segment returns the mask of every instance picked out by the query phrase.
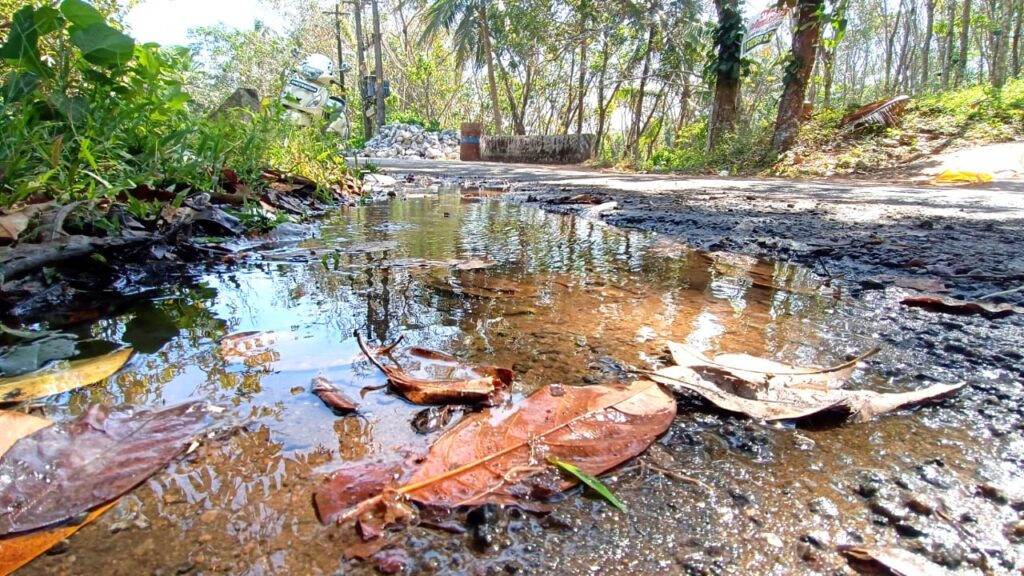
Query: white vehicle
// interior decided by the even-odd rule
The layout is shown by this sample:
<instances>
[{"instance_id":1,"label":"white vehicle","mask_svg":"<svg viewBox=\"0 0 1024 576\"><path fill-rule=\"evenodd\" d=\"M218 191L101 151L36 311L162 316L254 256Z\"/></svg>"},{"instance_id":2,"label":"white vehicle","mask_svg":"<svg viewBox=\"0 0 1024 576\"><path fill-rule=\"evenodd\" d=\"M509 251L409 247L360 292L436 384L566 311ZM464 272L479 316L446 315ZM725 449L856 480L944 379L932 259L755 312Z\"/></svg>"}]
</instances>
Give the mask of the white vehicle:
<instances>
[{"instance_id":1,"label":"white vehicle","mask_svg":"<svg viewBox=\"0 0 1024 576\"><path fill-rule=\"evenodd\" d=\"M325 118L329 121L327 129L336 133L347 140L350 134L346 111L347 105L344 96L330 96L328 87L333 83L337 83L338 77L334 69L334 62L328 57L322 54L312 54L307 56L283 86L280 97L281 104L287 108L290 119L297 124L305 126L311 125L316 119ZM348 69L347 65L343 65L342 73Z\"/></svg>"}]
</instances>

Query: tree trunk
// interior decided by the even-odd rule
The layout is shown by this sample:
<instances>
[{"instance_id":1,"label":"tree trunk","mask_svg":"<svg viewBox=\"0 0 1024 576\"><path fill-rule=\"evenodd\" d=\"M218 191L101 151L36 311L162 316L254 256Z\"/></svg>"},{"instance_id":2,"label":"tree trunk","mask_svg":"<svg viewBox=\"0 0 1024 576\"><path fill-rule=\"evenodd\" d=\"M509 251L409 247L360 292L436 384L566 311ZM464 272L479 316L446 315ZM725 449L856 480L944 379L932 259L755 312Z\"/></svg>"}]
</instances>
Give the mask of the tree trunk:
<instances>
[{"instance_id":1,"label":"tree trunk","mask_svg":"<svg viewBox=\"0 0 1024 576\"><path fill-rule=\"evenodd\" d=\"M587 68L586 67L586 53L587 43L585 39L580 43L580 68L578 84L578 113L576 129L576 135L582 134L585 108L585 95L586 89L585 84Z\"/></svg>"},{"instance_id":2,"label":"tree trunk","mask_svg":"<svg viewBox=\"0 0 1024 576\"><path fill-rule=\"evenodd\" d=\"M954 42L954 33L956 14L956 2L953 0L949 0L948 9L946 33L943 52L941 58L942 64L941 85L943 90L949 89L949 84L953 58Z\"/></svg>"},{"instance_id":3,"label":"tree trunk","mask_svg":"<svg viewBox=\"0 0 1024 576\"><path fill-rule=\"evenodd\" d=\"M630 129L625 148L624 155L627 157L634 157L637 145L642 133L642 116L645 97L646 83L650 70L652 50L656 32L656 28L651 25L645 50L644 62L640 79L639 89L634 104Z\"/></svg>"},{"instance_id":4,"label":"tree trunk","mask_svg":"<svg viewBox=\"0 0 1024 576\"><path fill-rule=\"evenodd\" d=\"M359 76L358 84L359 88L358 92L360 96L361 110L360 114L362 122L363 132L363 139L369 139L373 134L373 129L371 119L368 113L369 109L367 100L364 96L364 91L365 79L367 75L367 69L364 48L364 38L362 28L362 9L361 2L356 2L353 7L354 20L355 24L356 46Z\"/></svg>"},{"instance_id":5,"label":"tree trunk","mask_svg":"<svg viewBox=\"0 0 1024 576\"><path fill-rule=\"evenodd\" d=\"M936 0L926 0L926 21L925 36L922 53L921 74L921 89L926 92L930 84L929 73L929 66L930 50L932 41L934 20L934 13L936 4Z\"/></svg>"},{"instance_id":6,"label":"tree trunk","mask_svg":"<svg viewBox=\"0 0 1024 576\"><path fill-rule=\"evenodd\" d=\"M915 14L915 7L911 1L907 17L903 18L904 24L904 31L896 67L895 80L895 84L902 88L909 88L909 84L908 80L910 67L910 57L909 50L910 40L912 33L912 27L916 21Z\"/></svg>"},{"instance_id":7,"label":"tree trunk","mask_svg":"<svg viewBox=\"0 0 1024 576\"><path fill-rule=\"evenodd\" d=\"M820 22L817 18L817 14L825 0L800 0L798 9L799 13L790 56L794 64L792 73L788 74L780 101L773 137L773 147L776 152L782 152L789 149L795 141L798 134L803 114L804 99L809 78L814 64L815 48L820 32Z\"/></svg>"},{"instance_id":8,"label":"tree trunk","mask_svg":"<svg viewBox=\"0 0 1024 576\"><path fill-rule=\"evenodd\" d=\"M956 71L953 83L954 87L958 87L964 78L966 67L968 54L969 32L969 24L972 0L964 0L959 42L959 54Z\"/></svg>"},{"instance_id":9,"label":"tree trunk","mask_svg":"<svg viewBox=\"0 0 1024 576\"><path fill-rule=\"evenodd\" d=\"M604 96L606 85L607 66L610 56L610 44L606 33L602 33L603 39L600 73L599 71L597 101L598 107L598 118L595 148L595 154L600 157L602 148L606 118L607 108L604 103Z\"/></svg>"},{"instance_id":10,"label":"tree trunk","mask_svg":"<svg viewBox=\"0 0 1024 576\"><path fill-rule=\"evenodd\" d=\"M515 135L525 135L525 128L523 116L519 111L517 102L509 79L510 75L502 68L501 72L502 82L505 89L507 99L510 109L510 113L512 117L513 128Z\"/></svg>"},{"instance_id":11,"label":"tree trunk","mask_svg":"<svg viewBox=\"0 0 1024 576\"><path fill-rule=\"evenodd\" d=\"M1015 26L1011 51L1012 53L1011 74L1014 78L1021 74L1022 58L1021 49L1022 51L1022 20L1024 20L1024 6L1018 3L1016 9L1016 13Z\"/></svg>"},{"instance_id":12,"label":"tree trunk","mask_svg":"<svg viewBox=\"0 0 1024 576\"><path fill-rule=\"evenodd\" d=\"M501 134L503 130L502 125L502 118L495 74L493 48L490 33L486 5L481 3L478 12L480 20L480 34L484 45L491 103L495 134Z\"/></svg>"},{"instance_id":13,"label":"tree trunk","mask_svg":"<svg viewBox=\"0 0 1024 576\"><path fill-rule=\"evenodd\" d=\"M707 151L713 151L722 136L734 130L740 102L740 74L738 68L723 69L720 65L716 73L714 97L712 103L708 131ZM738 58L742 49L742 41L740 38L738 50L735 43L725 44L730 39L723 36L723 30L736 24L737 19L741 18L738 12L738 0L714 0L718 16L718 29L716 33L716 45L717 62L739 66Z\"/></svg>"},{"instance_id":14,"label":"tree trunk","mask_svg":"<svg viewBox=\"0 0 1024 576\"><path fill-rule=\"evenodd\" d=\"M891 33L887 33L887 37L885 51L885 69L884 90L887 94L891 91L892 85L892 67L895 48L895 41L901 21L903 0L901 0L898 9L893 27ZM888 16L883 12L883 26L887 25ZM886 5L884 1L882 4L883 10Z\"/></svg>"},{"instance_id":15,"label":"tree trunk","mask_svg":"<svg viewBox=\"0 0 1024 576\"><path fill-rule=\"evenodd\" d=\"M1008 0L991 5L990 21L996 24L997 29L991 31L992 41L991 80L993 87L1000 88L1006 83L1007 55L1009 47L1010 25L1012 21L1014 9L1012 5L1007 4Z\"/></svg>"},{"instance_id":16,"label":"tree trunk","mask_svg":"<svg viewBox=\"0 0 1024 576\"><path fill-rule=\"evenodd\" d=\"M380 18L377 0L372 0L371 5L373 21L374 39L375 72L376 80L376 125L378 130L385 125L385 109L384 86L382 55L382 39L380 29Z\"/></svg>"}]
</instances>

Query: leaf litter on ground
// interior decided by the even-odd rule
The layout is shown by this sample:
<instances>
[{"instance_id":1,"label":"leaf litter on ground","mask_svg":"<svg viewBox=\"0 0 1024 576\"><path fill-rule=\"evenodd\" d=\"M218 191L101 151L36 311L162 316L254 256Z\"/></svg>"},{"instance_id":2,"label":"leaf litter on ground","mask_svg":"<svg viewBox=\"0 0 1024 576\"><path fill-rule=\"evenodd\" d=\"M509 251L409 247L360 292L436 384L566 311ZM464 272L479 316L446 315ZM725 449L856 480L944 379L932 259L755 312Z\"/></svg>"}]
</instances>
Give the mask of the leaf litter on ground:
<instances>
[{"instance_id":1,"label":"leaf litter on ground","mask_svg":"<svg viewBox=\"0 0 1024 576\"><path fill-rule=\"evenodd\" d=\"M668 346L676 365L649 373L651 378L675 391L696 393L720 408L763 420L782 420L803 418L824 412L842 413L855 422L863 422L882 414L908 406L950 397L966 384L935 385L919 390L901 393L881 393L868 390L846 390L842 388L863 360L876 353L876 349L837 366L826 368L792 366L744 354L721 354L712 358L686 345L670 342Z\"/></svg>"},{"instance_id":2,"label":"leaf litter on ground","mask_svg":"<svg viewBox=\"0 0 1024 576\"><path fill-rule=\"evenodd\" d=\"M0 378L0 404L23 402L58 394L100 382L120 370L131 357L133 350L129 347L100 356L72 361L62 361L40 370L19 376L7 378Z\"/></svg>"},{"instance_id":3,"label":"leaf litter on ground","mask_svg":"<svg viewBox=\"0 0 1024 576\"><path fill-rule=\"evenodd\" d=\"M469 415L437 439L424 457L397 464L365 463L340 469L328 478L313 498L318 516L324 524L355 521L364 540L374 540L389 526L406 524L416 515L409 502L434 510L445 510L489 504L510 505L539 513L551 509L550 498L580 483L580 477L563 474L558 466L548 463L548 457L570 462L583 473L596 477L646 450L669 426L676 415L676 401L655 382L644 380L625 385L602 385L561 388L561 395L552 394L552 386L545 386L516 405L488 409Z\"/></svg>"},{"instance_id":4,"label":"leaf litter on ground","mask_svg":"<svg viewBox=\"0 0 1024 576\"><path fill-rule=\"evenodd\" d=\"M7 576L48 550L100 516L120 500L114 500L96 508L79 524L59 526L48 530L41 530L4 538L0 544L0 576ZM11 411L1 411L0 416L0 457L10 449L18 440L52 424L48 419Z\"/></svg>"},{"instance_id":5,"label":"leaf litter on ground","mask_svg":"<svg viewBox=\"0 0 1024 576\"><path fill-rule=\"evenodd\" d=\"M465 364L457 358L441 352L419 347L411 347L392 354L393 345L385 348L386 352L370 350L360 333L355 331L357 341L366 358L387 376L390 386L399 394L414 404L473 404L494 405L500 402L511 386L514 376L510 369L493 366L482 366ZM396 365L385 365L377 359L385 354L394 361Z\"/></svg>"},{"instance_id":6,"label":"leaf litter on ground","mask_svg":"<svg viewBox=\"0 0 1024 576\"><path fill-rule=\"evenodd\" d=\"M40 429L18 440L0 459L0 536L44 528L74 517L120 496L159 470L184 451L193 440L212 425L217 408L201 402L190 402L157 411L115 411L106 406L94 405L79 417Z\"/></svg>"}]
</instances>

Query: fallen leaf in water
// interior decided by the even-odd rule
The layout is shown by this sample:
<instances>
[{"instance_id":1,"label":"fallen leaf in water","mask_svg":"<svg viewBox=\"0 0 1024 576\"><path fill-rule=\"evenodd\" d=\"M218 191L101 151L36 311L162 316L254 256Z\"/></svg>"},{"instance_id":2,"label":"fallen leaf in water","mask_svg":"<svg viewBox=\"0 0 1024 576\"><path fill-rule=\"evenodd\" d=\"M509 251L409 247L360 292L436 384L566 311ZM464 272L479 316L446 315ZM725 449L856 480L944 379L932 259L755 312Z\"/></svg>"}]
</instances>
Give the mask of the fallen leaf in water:
<instances>
[{"instance_id":1,"label":"fallen leaf in water","mask_svg":"<svg viewBox=\"0 0 1024 576\"><path fill-rule=\"evenodd\" d=\"M47 419L17 412L7 411L0 411L0 455L7 452L18 440L52 424Z\"/></svg>"},{"instance_id":2,"label":"fallen leaf in water","mask_svg":"<svg viewBox=\"0 0 1024 576\"><path fill-rule=\"evenodd\" d=\"M629 385L564 387L564 396L554 396L546 386L513 407L489 409L470 415L440 437L406 480L401 467L383 468L379 465L369 471L347 469L330 478L314 497L321 522L342 522L374 513L404 498L423 505L444 508L494 503L538 511L550 509L547 498L575 486L579 479L563 475L545 460L551 456L572 463L588 475L599 475L644 451L671 424L676 412L676 401L652 381L636 381ZM365 476L371 480L370 490L361 479ZM366 499L370 491L378 494ZM387 478L400 478L388 483Z\"/></svg>"},{"instance_id":3,"label":"fallen leaf in water","mask_svg":"<svg viewBox=\"0 0 1024 576\"><path fill-rule=\"evenodd\" d=\"M457 277L436 279L432 284L437 289L462 296L470 296L486 299L500 299L531 298L537 294L537 286L513 280L494 277L482 272L459 274Z\"/></svg>"},{"instance_id":4,"label":"fallen leaf in water","mask_svg":"<svg viewBox=\"0 0 1024 576\"><path fill-rule=\"evenodd\" d=\"M3 539L0 543L0 576L7 576L48 550L57 543L69 537L81 528L94 520L115 504L117 499L98 508L88 515L79 525L61 527L45 531L39 531ZM16 412L0 412L0 457L20 439L50 425L50 420Z\"/></svg>"},{"instance_id":5,"label":"fallen leaf in water","mask_svg":"<svg viewBox=\"0 0 1024 576\"><path fill-rule=\"evenodd\" d=\"M558 459L553 456L549 456L548 461L575 477L584 484L592 489L621 511L626 512L626 506L596 477L583 471L573 464Z\"/></svg>"},{"instance_id":6,"label":"fallen leaf in water","mask_svg":"<svg viewBox=\"0 0 1024 576\"><path fill-rule=\"evenodd\" d=\"M107 407L96 405L74 420L54 424L21 439L0 458L0 536L41 528L64 521L121 495L162 468L172 459L184 451L193 439L210 425L211 408L204 404L192 402L157 411L113 412Z\"/></svg>"},{"instance_id":7,"label":"fallen leaf in water","mask_svg":"<svg viewBox=\"0 0 1024 576\"><path fill-rule=\"evenodd\" d=\"M651 374L652 379L678 391L683 390L696 393L720 408L764 420L797 419L828 411L844 413L853 421L862 422L881 414L907 406L947 397L961 389L965 384L939 385L904 393L881 393L865 390L842 390L842 386L863 359L878 351L874 350L849 362L830 368L814 368L796 367L744 354L723 354L711 358L685 345L669 342L668 346L677 365L659 370Z\"/></svg>"},{"instance_id":8,"label":"fallen leaf in water","mask_svg":"<svg viewBox=\"0 0 1024 576\"><path fill-rule=\"evenodd\" d=\"M478 404L495 405L511 386L515 374L509 369L492 366L466 365L456 358L437 351L416 347L409 348L391 357L398 363L394 366L381 364L377 359L377 355L368 349L360 334L356 333L359 344L367 358L388 377L391 387L402 396L416 404Z\"/></svg>"},{"instance_id":9,"label":"fallen leaf in water","mask_svg":"<svg viewBox=\"0 0 1024 576\"><path fill-rule=\"evenodd\" d=\"M0 403L23 402L61 393L98 382L110 376L120 370L132 355L132 348L120 350L101 356L68 362L60 362L51 367L20 376L0 379Z\"/></svg>"},{"instance_id":10,"label":"fallen leaf in water","mask_svg":"<svg viewBox=\"0 0 1024 576\"><path fill-rule=\"evenodd\" d=\"M945 576L949 574L944 568L904 549L892 547L839 546L839 550L851 560L854 567L860 569L870 569L877 573L876 567L880 566L896 576Z\"/></svg>"},{"instance_id":11,"label":"fallen leaf in water","mask_svg":"<svg viewBox=\"0 0 1024 576\"><path fill-rule=\"evenodd\" d=\"M900 303L910 307L922 308L926 310L957 315L980 315L990 319L995 319L1018 313L1024 313L1024 308L1007 304L992 304L979 302L959 300L934 296L905 297Z\"/></svg>"},{"instance_id":12,"label":"fallen leaf in water","mask_svg":"<svg viewBox=\"0 0 1024 576\"><path fill-rule=\"evenodd\" d=\"M358 409L358 404L354 401L350 399L325 377L318 376L313 379L313 383L311 391L325 404L335 412L341 414L346 414L354 412Z\"/></svg>"}]
</instances>

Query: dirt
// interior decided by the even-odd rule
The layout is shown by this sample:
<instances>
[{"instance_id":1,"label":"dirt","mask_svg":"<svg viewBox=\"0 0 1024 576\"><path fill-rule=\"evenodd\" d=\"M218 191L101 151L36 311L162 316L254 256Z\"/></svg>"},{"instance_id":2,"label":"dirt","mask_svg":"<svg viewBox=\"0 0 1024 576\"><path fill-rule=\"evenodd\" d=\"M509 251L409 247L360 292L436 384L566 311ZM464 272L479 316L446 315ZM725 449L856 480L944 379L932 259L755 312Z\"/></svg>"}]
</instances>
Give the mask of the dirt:
<instances>
[{"instance_id":1,"label":"dirt","mask_svg":"<svg viewBox=\"0 0 1024 576\"><path fill-rule=\"evenodd\" d=\"M630 179L632 189L605 175L563 175L555 182L521 179L504 201L434 189L415 189L408 198L343 210L287 253L241 252L233 265L218 264L117 306L98 318L49 326L100 340L130 343L142 352L112 381L48 400L47 417L64 418L95 402L166 405L194 397L207 397L247 424L232 435L208 440L201 449L139 487L105 516L23 570L23 574L368 574L383 570L412 574L845 574L851 571L836 544L897 545L959 574L1012 574L1024 568L1024 445L1021 424L1024 413L1024 321L1020 314L998 319L938 314L899 305L910 279L942 282L953 296L972 298L1024 284L1020 194L869 189L870 199L821 186L760 182ZM461 535L420 526L396 535L391 549L375 562L342 558L351 527L322 527L309 502L326 473L347 462L392 457L423 449L431 441L409 425L421 408L371 387L384 381L360 356L351 332L358 327L377 343L398 337L479 363L506 365L517 372L517 398L545 384L582 385L630 379L629 366L652 367L665 363L664 340L673 339L716 351L741 351L801 364L833 365L879 344L884 350L855 375L851 386L893 392L937 382L967 381L969 387L953 400L855 425L826 420L772 426L717 411L697 398L681 397L675 424L645 453L604 480L629 509L623 514L589 493L575 491L550 515L535 516L510 508L476 512ZM459 292L467 278L450 270L408 267L407 259L486 258L499 262L486 277L530 287L522 298L473 297ZM225 335L249 330L277 332L268 348L244 362L223 357L217 344ZM358 416L335 416L308 388L322 374L361 404ZM596 219L561 216L587 207L550 201L585 193L619 203ZM1020 292L1001 299L1022 303Z\"/></svg>"}]
</instances>

